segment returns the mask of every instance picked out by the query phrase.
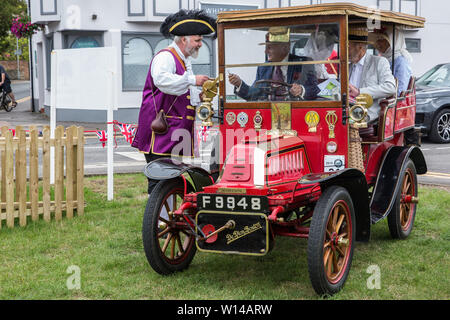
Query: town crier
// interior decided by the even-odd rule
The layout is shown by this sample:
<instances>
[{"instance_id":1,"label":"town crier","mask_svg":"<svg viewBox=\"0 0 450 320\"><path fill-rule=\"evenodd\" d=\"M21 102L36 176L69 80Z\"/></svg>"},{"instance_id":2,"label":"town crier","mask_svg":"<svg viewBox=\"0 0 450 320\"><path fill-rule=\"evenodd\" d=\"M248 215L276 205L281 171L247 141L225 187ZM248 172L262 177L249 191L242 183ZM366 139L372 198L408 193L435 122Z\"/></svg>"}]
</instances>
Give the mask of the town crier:
<instances>
[{"instance_id":1,"label":"town crier","mask_svg":"<svg viewBox=\"0 0 450 320\"><path fill-rule=\"evenodd\" d=\"M195 107L201 103L201 88L197 88L210 78L206 75L193 75L191 59L196 58L202 45L203 35L214 33L216 37L216 26L215 19L209 16L202 10L182 10L167 17L160 27L160 32L167 38L173 38L173 42L166 48L158 52L152 59L143 92L143 99L139 114L138 127L132 146L137 148L144 153L147 163L161 157L182 156L193 156L193 132L195 116ZM149 180L148 192L150 193L157 181Z\"/></svg>"}]
</instances>

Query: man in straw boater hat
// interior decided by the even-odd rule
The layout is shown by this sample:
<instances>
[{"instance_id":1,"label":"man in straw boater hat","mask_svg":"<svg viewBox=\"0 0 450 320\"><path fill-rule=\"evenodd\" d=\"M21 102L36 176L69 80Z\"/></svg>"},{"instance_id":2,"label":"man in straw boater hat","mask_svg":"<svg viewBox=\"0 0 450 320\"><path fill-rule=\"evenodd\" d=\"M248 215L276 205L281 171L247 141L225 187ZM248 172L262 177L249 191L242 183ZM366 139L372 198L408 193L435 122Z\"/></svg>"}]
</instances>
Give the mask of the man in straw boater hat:
<instances>
[{"instance_id":1,"label":"man in straw boater hat","mask_svg":"<svg viewBox=\"0 0 450 320\"><path fill-rule=\"evenodd\" d=\"M368 30L366 26L354 25L350 25L349 28L348 41L349 39L348 54L350 63L349 68L349 93L350 97L354 98L363 93L370 94L374 100L374 105L368 109L368 122L374 122L378 119L380 107L377 101L396 94L396 89L395 80L392 74L388 60L383 57L373 55L367 52L368 38Z\"/></svg>"},{"instance_id":2,"label":"man in straw boater hat","mask_svg":"<svg viewBox=\"0 0 450 320\"><path fill-rule=\"evenodd\" d=\"M192 10L188 11L183 9L178 12L167 17L160 27L160 31L166 38L173 37L173 42L166 48L158 52L152 59L143 92L143 99L139 114L138 127L132 146L138 149L145 154L146 161L149 162L161 157L180 156L193 156L193 126L195 118L195 107L201 103L201 89L195 86L202 86L209 77L205 75L193 75L191 57L196 58L202 45L203 35L216 33L216 26L215 19L209 16L203 10ZM149 195L158 181L149 180Z\"/></svg>"},{"instance_id":3,"label":"man in straw boater hat","mask_svg":"<svg viewBox=\"0 0 450 320\"><path fill-rule=\"evenodd\" d=\"M307 100L315 99L320 91L314 69L311 65L291 65L287 66L258 66L255 81L264 80L272 80L284 82L293 85L289 88L289 92L279 92L287 89L281 88L277 90L278 97L282 97L282 94L288 94L292 97L300 97ZM271 27L266 35L266 41L259 45L265 45L265 53L267 58L267 62L286 62L311 60L310 58L297 56L289 53L290 49L290 29L286 27ZM236 74L229 73L229 81L235 88L235 94L246 100L257 100L263 98L264 93L255 82L252 87L247 84Z\"/></svg>"}]
</instances>

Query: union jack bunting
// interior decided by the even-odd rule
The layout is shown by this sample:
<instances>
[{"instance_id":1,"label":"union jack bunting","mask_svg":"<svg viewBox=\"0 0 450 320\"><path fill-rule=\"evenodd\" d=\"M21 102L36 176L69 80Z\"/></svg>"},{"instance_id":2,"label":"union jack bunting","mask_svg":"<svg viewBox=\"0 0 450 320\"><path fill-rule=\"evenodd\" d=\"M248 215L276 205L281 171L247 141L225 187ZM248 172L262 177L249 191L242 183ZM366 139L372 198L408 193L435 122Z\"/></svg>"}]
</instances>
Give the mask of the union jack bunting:
<instances>
[{"instance_id":1,"label":"union jack bunting","mask_svg":"<svg viewBox=\"0 0 450 320\"><path fill-rule=\"evenodd\" d=\"M197 132L198 141L200 142L201 141L206 142L208 137L208 130L212 127L206 126L200 126L200 128Z\"/></svg>"},{"instance_id":2,"label":"union jack bunting","mask_svg":"<svg viewBox=\"0 0 450 320\"><path fill-rule=\"evenodd\" d=\"M134 138L136 131L136 126L132 124L116 123L127 142L131 144Z\"/></svg>"},{"instance_id":3,"label":"union jack bunting","mask_svg":"<svg viewBox=\"0 0 450 320\"><path fill-rule=\"evenodd\" d=\"M99 140L102 144L102 145L104 148L107 141L107 132L104 130L99 130L101 131L96 131L97 137L98 135Z\"/></svg>"}]
</instances>

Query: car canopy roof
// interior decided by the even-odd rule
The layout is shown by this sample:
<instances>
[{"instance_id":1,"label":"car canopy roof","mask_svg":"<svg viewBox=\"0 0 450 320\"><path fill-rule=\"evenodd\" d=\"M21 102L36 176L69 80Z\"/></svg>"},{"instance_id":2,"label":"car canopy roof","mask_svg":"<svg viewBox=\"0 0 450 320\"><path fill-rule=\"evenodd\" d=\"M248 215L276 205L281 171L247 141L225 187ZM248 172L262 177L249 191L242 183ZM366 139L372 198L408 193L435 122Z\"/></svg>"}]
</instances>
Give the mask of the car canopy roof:
<instances>
[{"instance_id":1,"label":"car canopy roof","mask_svg":"<svg viewBox=\"0 0 450 320\"><path fill-rule=\"evenodd\" d=\"M372 18L376 14L376 19L382 22L393 23L412 28L424 28L425 18L408 14L396 12L375 9L350 3L330 3L324 4L291 7L275 8L250 10L219 12L217 22L221 23L241 21L254 21L266 19L272 19L313 16L345 15L349 16L349 23L357 23Z\"/></svg>"}]
</instances>

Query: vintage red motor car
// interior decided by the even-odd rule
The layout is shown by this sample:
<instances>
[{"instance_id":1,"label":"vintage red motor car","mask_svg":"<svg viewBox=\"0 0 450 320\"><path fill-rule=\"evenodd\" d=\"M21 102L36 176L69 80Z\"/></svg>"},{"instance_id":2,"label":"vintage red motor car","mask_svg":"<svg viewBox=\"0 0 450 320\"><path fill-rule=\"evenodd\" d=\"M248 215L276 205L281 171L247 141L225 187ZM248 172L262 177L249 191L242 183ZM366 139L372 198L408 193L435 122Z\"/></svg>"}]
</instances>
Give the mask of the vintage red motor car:
<instances>
[{"instance_id":1,"label":"vintage red motor car","mask_svg":"<svg viewBox=\"0 0 450 320\"><path fill-rule=\"evenodd\" d=\"M215 151L218 161L218 172L213 172L168 158L149 163L144 171L148 178L161 180L149 197L143 220L143 242L146 255L151 267L160 274L168 274L188 268L197 250L204 252L264 256L273 248L276 236L284 236L308 239L307 250L308 269L312 285L318 294L334 294L342 288L350 271L355 241L369 241L371 225L387 217L391 237L402 239L407 237L412 230L418 202L417 174L425 174L427 169L423 154L418 147L405 142L405 135L414 130L415 104L414 78L410 81L408 90L376 102L368 95L361 95L350 101L348 85L348 28L362 23L380 28L422 28L425 22L424 18L386 11L379 11L352 4L337 3L317 5L220 13L218 17L218 78L204 84L205 99L198 111L199 117L207 127L213 124L212 119L217 119L219 130ZM273 36L274 41L287 42L290 56L282 61L267 60L268 51L263 48ZM292 79L285 82L264 78L264 73L278 66ZM378 103L380 109L377 123L367 124L366 119L367 108ZM303 85L303 95L292 94L293 82ZM239 75L240 86L233 86L229 80L232 75ZM211 106L217 93L217 109ZM336 54L332 61L328 57L333 50Z\"/></svg>"}]
</instances>

